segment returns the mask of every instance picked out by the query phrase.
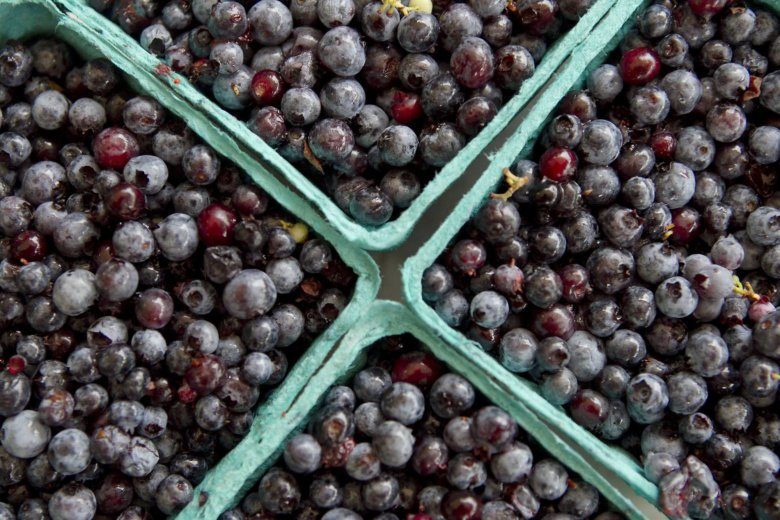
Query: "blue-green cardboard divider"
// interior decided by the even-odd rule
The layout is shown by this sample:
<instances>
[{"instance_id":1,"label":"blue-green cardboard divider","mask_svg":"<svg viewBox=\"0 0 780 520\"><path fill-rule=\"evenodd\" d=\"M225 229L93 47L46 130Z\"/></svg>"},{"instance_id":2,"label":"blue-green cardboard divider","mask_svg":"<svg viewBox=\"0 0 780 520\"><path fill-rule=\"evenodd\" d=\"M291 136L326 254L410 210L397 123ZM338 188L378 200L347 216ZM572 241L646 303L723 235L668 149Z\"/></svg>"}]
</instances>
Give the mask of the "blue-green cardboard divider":
<instances>
[{"instance_id":1,"label":"blue-green cardboard divider","mask_svg":"<svg viewBox=\"0 0 780 520\"><path fill-rule=\"evenodd\" d=\"M310 206L270 174L229 134L214 126L201 109L174 95L168 85L146 69L135 64L131 56L117 50L122 44L116 42L112 32L105 33L95 29L105 21L93 11L80 4L50 0L0 0L0 42L45 35L54 36L68 43L85 58L106 57L121 70L130 85L138 92L155 98L181 119L217 152L237 164L273 199L329 242L358 277L351 301L337 319L310 346L293 367L283 382L257 410L253 427L244 439L213 468L195 491L195 500L178 517L184 519L197 518L214 519L242 493L242 486L258 473L268 451L275 447L286 431L277 411L287 407L297 393L332 354L338 341L376 296L380 280L377 266L369 256L346 241ZM203 507L197 507L201 491L205 491L208 498Z\"/></svg>"},{"instance_id":2,"label":"blue-green cardboard divider","mask_svg":"<svg viewBox=\"0 0 780 520\"><path fill-rule=\"evenodd\" d=\"M508 101L489 125L465 146L456 157L436 174L409 208L396 219L377 227L364 226L357 223L336 205L334 201L309 179L256 135L243 123L201 93L184 77L161 68L161 62L145 50L130 36L113 23L86 5L87 0L58 0L75 12L77 6L81 7L79 15L84 22L96 28L110 40L116 51L133 60L139 68L157 73L162 81L170 86L171 95L198 109L213 122L217 131L227 133L248 152L261 159L320 210L325 217L347 240L364 249L380 251L389 250L401 244L410 234L425 211L449 186L460 178L468 166L482 153L486 152L493 142L578 45L585 40L596 25L611 9L615 0L597 0L585 16L548 50L532 77L525 82L519 92Z\"/></svg>"},{"instance_id":3,"label":"blue-green cardboard divider","mask_svg":"<svg viewBox=\"0 0 780 520\"><path fill-rule=\"evenodd\" d=\"M519 158L526 157L532 152L535 139L545 127L563 96L569 91L582 85L590 71L602 63L629 30L633 28L635 16L650 0L619 0L610 12L587 39L575 48L569 61L538 99L523 123L492 158L486 172L458 204L443 224L415 256L407 260L403 268L403 289L405 299L419 319L436 331L444 341L493 375L504 374L503 380L512 382L506 386L514 397L546 421L556 427L566 438L586 451L598 462L608 468L642 497L655 504L658 497L658 488L645 478L643 470L634 458L622 449L608 445L574 422L561 407L550 404L538 392L536 385L510 373L495 359L458 331L448 326L422 298L421 287L422 272L434 262L473 214L482 206L491 192L504 191L500 187L503 181L502 169L511 165Z\"/></svg>"},{"instance_id":4,"label":"blue-green cardboard divider","mask_svg":"<svg viewBox=\"0 0 780 520\"><path fill-rule=\"evenodd\" d=\"M491 401L511 414L523 429L556 459L578 474L586 481L595 486L614 507L633 520L644 518L634 503L613 487L596 468L589 465L576 450L550 430L531 409L520 400L515 399L507 379L488 366L472 359L469 353L454 349L417 318L404 306L395 302L376 300L365 312L361 318L347 333L325 365L319 369L295 397L290 406L284 409L285 419L285 436L273 435L280 442L264 461L263 468L268 469L277 459L287 439L304 428L319 402L331 386L345 382L365 364L369 347L378 340L390 336L409 333L421 341L433 355L443 361L454 371L465 377Z\"/></svg>"}]
</instances>

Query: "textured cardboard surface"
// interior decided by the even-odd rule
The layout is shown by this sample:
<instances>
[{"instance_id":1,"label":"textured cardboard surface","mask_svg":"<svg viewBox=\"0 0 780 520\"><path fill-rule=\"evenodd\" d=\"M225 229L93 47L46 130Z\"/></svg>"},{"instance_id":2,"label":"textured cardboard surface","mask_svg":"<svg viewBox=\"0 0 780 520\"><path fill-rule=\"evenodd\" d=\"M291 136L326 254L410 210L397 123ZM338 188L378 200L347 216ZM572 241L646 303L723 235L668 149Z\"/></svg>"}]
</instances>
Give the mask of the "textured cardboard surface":
<instances>
[{"instance_id":1,"label":"textured cardboard surface","mask_svg":"<svg viewBox=\"0 0 780 520\"><path fill-rule=\"evenodd\" d=\"M308 204L273 177L227 133L215 127L205 115L207 108L195 106L179 96L176 89L156 75L149 73L142 58L134 55L135 48L123 46L124 34L93 11L78 3L43 0L0 0L0 42L49 34L68 43L85 58L107 57L123 72L130 85L139 93L153 97L186 122L199 136L219 153L233 161L276 201L330 243L358 277L351 301L329 328L317 338L291 369L286 378L256 410L255 422L249 434L209 472L206 478L195 490L195 499L178 517L184 519L197 518L214 519L241 495L244 484L249 485L262 470L264 462L287 434L287 425L281 412L287 408L331 355L338 341L375 297L380 281L377 266L367 254L348 243ZM208 498L203 507L198 507L201 490Z\"/></svg>"},{"instance_id":2,"label":"textured cardboard surface","mask_svg":"<svg viewBox=\"0 0 780 520\"><path fill-rule=\"evenodd\" d=\"M228 133L244 151L262 160L272 171L276 172L313 204L347 240L364 249L380 251L389 250L399 245L410 234L425 211L452 183L456 182L477 156L485 151L573 50L585 40L599 21L610 11L615 0L597 0L585 16L549 49L537 67L534 75L524 83L520 91L505 104L490 124L477 136L425 186L419 197L398 218L376 228L358 224L338 207L332 199L296 168L247 128L245 124L202 94L182 76L171 72L159 74L161 62L142 48L136 41L103 16L86 6L86 0L61 0L70 3L81 3L92 15L86 18L91 25L102 28L110 37L111 43L133 58L139 67L155 73L177 93L183 101L200 110L202 116L210 119L218 131Z\"/></svg>"},{"instance_id":3,"label":"textured cardboard surface","mask_svg":"<svg viewBox=\"0 0 780 520\"><path fill-rule=\"evenodd\" d=\"M653 503L657 502L658 491L656 486L644 478L643 470L634 458L621 449L609 446L573 421L562 408L548 403L538 392L536 385L521 377L510 373L495 359L458 331L449 327L422 298L420 282L423 270L434 262L473 214L483 205L490 193L503 190L500 186L503 182L502 169L531 153L535 140L553 114L558 103L568 91L582 86L590 70L600 65L617 46L625 33L633 28L635 16L642 7L647 4L647 0L619 0L587 39L574 48L571 57L551 84L547 86L542 96L538 97L524 122L493 157L486 173L463 198L448 218L416 255L406 261L403 270L403 287L405 298L415 314L432 329L437 331L443 340L484 368L485 372L496 375L503 374L502 380L506 382L508 391L542 419L558 428L569 441L583 448L598 462L611 470L641 496Z\"/></svg>"}]
</instances>

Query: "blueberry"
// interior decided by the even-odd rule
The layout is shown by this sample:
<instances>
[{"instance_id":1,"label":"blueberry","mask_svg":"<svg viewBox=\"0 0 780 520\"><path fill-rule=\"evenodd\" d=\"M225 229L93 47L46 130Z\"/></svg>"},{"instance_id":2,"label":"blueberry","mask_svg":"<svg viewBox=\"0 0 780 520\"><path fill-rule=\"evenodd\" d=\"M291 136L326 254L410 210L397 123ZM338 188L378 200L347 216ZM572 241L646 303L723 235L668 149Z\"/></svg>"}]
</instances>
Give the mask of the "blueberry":
<instances>
[{"instance_id":1,"label":"blueberry","mask_svg":"<svg viewBox=\"0 0 780 520\"><path fill-rule=\"evenodd\" d=\"M515 91L519 90L524 82L534 74L535 68L535 62L534 58L526 47L519 45L510 44L500 48L496 51L494 60L496 64L494 76L494 80L499 87L506 90Z\"/></svg>"},{"instance_id":2,"label":"blueberry","mask_svg":"<svg viewBox=\"0 0 780 520\"><path fill-rule=\"evenodd\" d=\"M412 129L403 125L391 125L382 131L377 141L377 145L382 161L392 166L398 167L406 165L414 159L418 145L418 137Z\"/></svg>"},{"instance_id":3,"label":"blueberry","mask_svg":"<svg viewBox=\"0 0 780 520\"><path fill-rule=\"evenodd\" d=\"M20 458L32 458L41 453L49 443L51 432L49 426L44 423L37 412L30 410L25 410L15 415L5 419L0 430L2 434L2 446L10 455Z\"/></svg>"},{"instance_id":4,"label":"blueberry","mask_svg":"<svg viewBox=\"0 0 780 520\"><path fill-rule=\"evenodd\" d=\"M372 440L372 444L375 451L381 462L390 467L399 467L404 465L411 458L413 451L414 438L409 429L400 423L391 420L387 420L378 426Z\"/></svg>"},{"instance_id":5,"label":"blueberry","mask_svg":"<svg viewBox=\"0 0 780 520\"><path fill-rule=\"evenodd\" d=\"M32 116L36 123L41 129L48 130L55 130L63 126L68 118L69 107L69 103L66 97L61 93L55 90L48 90L37 95L32 105Z\"/></svg>"},{"instance_id":6,"label":"blueberry","mask_svg":"<svg viewBox=\"0 0 780 520\"><path fill-rule=\"evenodd\" d=\"M193 218L188 215L180 213L175 213L166 217L157 227L154 231L154 237L161 252L168 260L179 261L184 260L193 255L199 243L197 227Z\"/></svg>"},{"instance_id":7,"label":"blueberry","mask_svg":"<svg viewBox=\"0 0 780 520\"><path fill-rule=\"evenodd\" d=\"M380 182L380 188L391 200L394 207L403 209L408 208L421 191L420 181L416 175L409 170L401 169L394 169L387 172Z\"/></svg>"},{"instance_id":8,"label":"blueberry","mask_svg":"<svg viewBox=\"0 0 780 520\"><path fill-rule=\"evenodd\" d=\"M34 55L23 44L16 42L11 42L0 48L0 61L3 65L0 69L0 83L8 87L18 87L25 83L29 78L32 72L34 64Z\"/></svg>"},{"instance_id":9,"label":"blueberry","mask_svg":"<svg viewBox=\"0 0 780 520\"><path fill-rule=\"evenodd\" d=\"M774 482L776 473L780 470L780 458L771 450L763 446L753 446L746 451L745 456L741 462L741 478L743 483L750 488L759 487Z\"/></svg>"},{"instance_id":10,"label":"blueberry","mask_svg":"<svg viewBox=\"0 0 780 520\"><path fill-rule=\"evenodd\" d=\"M602 102L610 102L616 98L623 88L623 81L618 69L614 65L604 64L595 69L589 74L587 82L588 88L592 95L598 100Z\"/></svg>"},{"instance_id":11,"label":"blueberry","mask_svg":"<svg viewBox=\"0 0 780 520\"><path fill-rule=\"evenodd\" d=\"M92 272L82 269L77 269L63 273L56 281L52 290L52 300L60 312L69 316L76 316L83 313L89 309L98 297L98 293L95 283L95 276Z\"/></svg>"},{"instance_id":12,"label":"blueberry","mask_svg":"<svg viewBox=\"0 0 780 520\"><path fill-rule=\"evenodd\" d=\"M421 98L424 112L431 120L438 120L446 118L456 113L465 100L465 95L454 76L448 72L442 72L436 76L425 84L422 89Z\"/></svg>"},{"instance_id":13,"label":"blueberry","mask_svg":"<svg viewBox=\"0 0 780 520\"><path fill-rule=\"evenodd\" d=\"M359 35L356 31L348 27L337 27L329 30L320 40L317 49L318 55L323 65L338 76L348 77L356 75L362 68L366 61L366 55L360 42Z\"/></svg>"},{"instance_id":14,"label":"blueberry","mask_svg":"<svg viewBox=\"0 0 780 520\"><path fill-rule=\"evenodd\" d=\"M631 112L639 123L643 125L653 125L658 124L667 118L671 108L671 103L666 91L660 88L652 86L645 86L636 90L630 98L630 106Z\"/></svg>"},{"instance_id":15,"label":"blueberry","mask_svg":"<svg viewBox=\"0 0 780 520\"><path fill-rule=\"evenodd\" d=\"M284 457L285 462L290 469L296 473L309 473L317 469L320 465L321 447L312 436L305 434L299 434L291 439L285 446Z\"/></svg>"},{"instance_id":16,"label":"blueberry","mask_svg":"<svg viewBox=\"0 0 780 520\"><path fill-rule=\"evenodd\" d=\"M568 473L562 465L551 459L545 459L535 464L532 470L529 480L529 484L538 497L544 500L556 500L563 496L567 489Z\"/></svg>"},{"instance_id":17,"label":"blueberry","mask_svg":"<svg viewBox=\"0 0 780 520\"><path fill-rule=\"evenodd\" d=\"M669 401L669 392L666 383L657 376L650 374L644 373L636 376L629 382L626 392L627 408L632 419L641 424L647 424L656 422L663 417L665 409Z\"/></svg>"},{"instance_id":18,"label":"blueberry","mask_svg":"<svg viewBox=\"0 0 780 520\"><path fill-rule=\"evenodd\" d=\"M193 499L193 491L192 486L183 476L172 474L166 477L160 482L155 495L155 503L160 510L164 513L170 515L174 514L180 510Z\"/></svg>"},{"instance_id":19,"label":"blueberry","mask_svg":"<svg viewBox=\"0 0 780 520\"><path fill-rule=\"evenodd\" d=\"M719 373L726 363L728 359L728 349L725 343L721 337L711 333L705 332L701 332L691 336L688 341L685 347L685 351L688 362L694 372L704 377L711 377Z\"/></svg>"},{"instance_id":20,"label":"blueberry","mask_svg":"<svg viewBox=\"0 0 780 520\"><path fill-rule=\"evenodd\" d=\"M63 520L67 519L78 520L89 520L95 516L97 505L95 496L92 490L76 482L72 482L57 490L50 498L48 504L48 510L50 515L53 520Z\"/></svg>"},{"instance_id":21,"label":"blueberry","mask_svg":"<svg viewBox=\"0 0 780 520\"><path fill-rule=\"evenodd\" d=\"M308 138L309 145L313 153L319 158L326 161L337 162L344 159L349 155L353 148L355 143L354 136L350 128L343 121L332 119L322 119L316 123L310 132Z\"/></svg>"},{"instance_id":22,"label":"blueberry","mask_svg":"<svg viewBox=\"0 0 780 520\"><path fill-rule=\"evenodd\" d=\"M454 124L447 123L431 126L422 131L419 138L419 147L420 157L429 165L436 167L441 167L445 165L456 156L465 145L465 138ZM383 152L382 141L381 135L379 141L380 148L380 152ZM383 153L383 160L389 162Z\"/></svg>"}]
</instances>

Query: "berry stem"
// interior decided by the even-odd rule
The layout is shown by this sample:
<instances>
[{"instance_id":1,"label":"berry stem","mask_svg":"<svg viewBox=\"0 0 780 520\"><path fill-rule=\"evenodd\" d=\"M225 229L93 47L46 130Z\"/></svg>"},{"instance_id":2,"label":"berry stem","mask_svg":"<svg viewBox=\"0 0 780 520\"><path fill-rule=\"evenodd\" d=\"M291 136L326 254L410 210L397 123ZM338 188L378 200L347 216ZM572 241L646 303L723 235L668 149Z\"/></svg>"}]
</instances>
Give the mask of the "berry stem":
<instances>
[{"instance_id":1,"label":"berry stem","mask_svg":"<svg viewBox=\"0 0 780 520\"><path fill-rule=\"evenodd\" d=\"M675 226L674 224L669 224L664 227L665 231L663 235L662 234L662 239L663 241L667 241L673 234Z\"/></svg>"},{"instance_id":2,"label":"berry stem","mask_svg":"<svg viewBox=\"0 0 780 520\"><path fill-rule=\"evenodd\" d=\"M733 292L738 295L745 297L753 301L761 301L761 295L757 294L753 289L749 282L742 283L735 274L733 277L734 285Z\"/></svg>"},{"instance_id":3,"label":"berry stem","mask_svg":"<svg viewBox=\"0 0 780 520\"><path fill-rule=\"evenodd\" d=\"M509 168L504 168L503 172L505 180L509 187L505 192L500 194L493 193L489 196L494 199L500 199L506 201L517 191L527 185L529 181L528 178L521 178L513 174Z\"/></svg>"}]
</instances>

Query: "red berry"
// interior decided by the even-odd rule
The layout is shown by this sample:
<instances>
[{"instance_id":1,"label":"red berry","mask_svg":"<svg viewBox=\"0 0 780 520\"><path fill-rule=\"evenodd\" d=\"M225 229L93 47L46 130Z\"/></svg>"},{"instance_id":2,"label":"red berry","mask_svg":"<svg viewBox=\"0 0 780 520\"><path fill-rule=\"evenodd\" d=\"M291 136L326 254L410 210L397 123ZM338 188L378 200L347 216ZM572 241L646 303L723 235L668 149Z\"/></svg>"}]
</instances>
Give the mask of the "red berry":
<instances>
[{"instance_id":1,"label":"red berry","mask_svg":"<svg viewBox=\"0 0 780 520\"><path fill-rule=\"evenodd\" d=\"M26 363L23 357L18 355L14 355L8 360L7 364L7 368L8 372L12 375L16 375L23 372L24 368L25 370Z\"/></svg>"},{"instance_id":2,"label":"red berry","mask_svg":"<svg viewBox=\"0 0 780 520\"><path fill-rule=\"evenodd\" d=\"M407 124L417 119L423 115L423 110L420 98L417 94L404 92L399 90L395 92L391 106L391 114L396 121L401 124Z\"/></svg>"},{"instance_id":3,"label":"red berry","mask_svg":"<svg viewBox=\"0 0 780 520\"><path fill-rule=\"evenodd\" d=\"M656 51L651 48L635 48L624 53L620 62L620 72L623 79L626 83L633 85L643 85L651 81L660 73L661 65L660 59Z\"/></svg>"},{"instance_id":4,"label":"red berry","mask_svg":"<svg viewBox=\"0 0 780 520\"><path fill-rule=\"evenodd\" d=\"M207 247L221 245L228 245L232 242L234 229L237 221L237 217L233 211L223 205L218 203L214 203L205 208L199 215L197 222L201 239Z\"/></svg>"},{"instance_id":5,"label":"red berry","mask_svg":"<svg viewBox=\"0 0 780 520\"><path fill-rule=\"evenodd\" d=\"M573 178L576 173L578 164L577 155L570 149L563 147L553 147L546 150L539 160L539 166L541 174L545 177L556 182L565 182Z\"/></svg>"},{"instance_id":6,"label":"red berry","mask_svg":"<svg viewBox=\"0 0 780 520\"><path fill-rule=\"evenodd\" d=\"M558 2L551 0L538 0L531 2L521 2L517 4L516 18L529 32L540 35L547 33L556 20L556 14L558 11Z\"/></svg>"},{"instance_id":7,"label":"red berry","mask_svg":"<svg viewBox=\"0 0 780 520\"><path fill-rule=\"evenodd\" d=\"M100 132L93 140L92 145L94 155L96 160L100 166L121 171L129 160L139 155L140 151L139 143L134 135L130 132L122 128L114 127L109 127Z\"/></svg>"},{"instance_id":8,"label":"red berry","mask_svg":"<svg viewBox=\"0 0 780 520\"><path fill-rule=\"evenodd\" d=\"M720 12L729 2L729 0L687 0L692 11L697 15L707 18Z\"/></svg>"},{"instance_id":9,"label":"red berry","mask_svg":"<svg viewBox=\"0 0 780 520\"><path fill-rule=\"evenodd\" d=\"M577 423L589 429L595 429L602 425L609 415L609 403L605 398L590 390L580 390L574 396L570 404L572 416Z\"/></svg>"},{"instance_id":10,"label":"red berry","mask_svg":"<svg viewBox=\"0 0 780 520\"><path fill-rule=\"evenodd\" d=\"M672 216L672 222L673 226L672 231L671 240L676 243L682 245L686 245L698 237L702 230L700 215L695 209L688 207L683 207L673 211Z\"/></svg>"},{"instance_id":11,"label":"red berry","mask_svg":"<svg viewBox=\"0 0 780 520\"><path fill-rule=\"evenodd\" d=\"M561 279L563 287L563 298L570 303L575 303L581 301L591 292L591 288L589 284L589 274L586 268L578 264L568 264L558 271L558 274Z\"/></svg>"},{"instance_id":12,"label":"red berry","mask_svg":"<svg viewBox=\"0 0 780 520\"><path fill-rule=\"evenodd\" d=\"M46 240L43 235L33 230L26 230L16 235L11 242L11 254L14 259L23 264L43 260L47 253L48 248Z\"/></svg>"},{"instance_id":13,"label":"red berry","mask_svg":"<svg viewBox=\"0 0 780 520\"><path fill-rule=\"evenodd\" d=\"M441 504L441 511L443 516L450 520L475 520L481 517L482 503L480 498L474 493L470 491L455 490L447 493L443 498Z\"/></svg>"},{"instance_id":14,"label":"red berry","mask_svg":"<svg viewBox=\"0 0 780 520\"><path fill-rule=\"evenodd\" d=\"M575 326L574 317L568 308L560 304L556 304L548 309L538 310L532 322L532 331L538 336L544 338L552 336L557 336L567 341L574 332Z\"/></svg>"},{"instance_id":15,"label":"red berry","mask_svg":"<svg viewBox=\"0 0 780 520\"><path fill-rule=\"evenodd\" d=\"M266 69L258 72L253 76L251 83L250 93L257 104L261 106L272 105L279 102L285 90L283 78L278 72Z\"/></svg>"},{"instance_id":16,"label":"red berry","mask_svg":"<svg viewBox=\"0 0 780 520\"><path fill-rule=\"evenodd\" d=\"M330 446L323 447L321 460L323 467L327 468L338 467L343 467L346 463L355 446L354 438L350 437L343 442Z\"/></svg>"},{"instance_id":17,"label":"red berry","mask_svg":"<svg viewBox=\"0 0 780 520\"><path fill-rule=\"evenodd\" d=\"M427 386L433 383L443 372L443 368L438 360L430 354L422 352L412 352L398 357L394 363L392 373L392 378L394 382L404 382L420 386Z\"/></svg>"},{"instance_id":18,"label":"red berry","mask_svg":"<svg viewBox=\"0 0 780 520\"><path fill-rule=\"evenodd\" d=\"M194 402L198 396L197 392L196 392L185 383L178 389L177 394L179 401L188 404Z\"/></svg>"},{"instance_id":19,"label":"red berry","mask_svg":"<svg viewBox=\"0 0 780 520\"><path fill-rule=\"evenodd\" d=\"M677 139L673 133L665 131L661 131L652 135L649 143L656 157L661 159L670 160L673 158L677 145Z\"/></svg>"},{"instance_id":20,"label":"red berry","mask_svg":"<svg viewBox=\"0 0 780 520\"><path fill-rule=\"evenodd\" d=\"M136 219L142 215L146 207L145 195L138 187L131 183L123 182L113 187L110 191L106 200L106 206L109 212L120 220L124 221Z\"/></svg>"},{"instance_id":21,"label":"red berry","mask_svg":"<svg viewBox=\"0 0 780 520\"><path fill-rule=\"evenodd\" d=\"M203 395L213 392L217 387L223 378L225 371L224 365L219 357L214 355L202 355L193 359L191 365L184 374L184 378L189 387L200 394Z\"/></svg>"},{"instance_id":22,"label":"red berry","mask_svg":"<svg viewBox=\"0 0 780 520\"><path fill-rule=\"evenodd\" d=\"M135 310L136 318L140 324L147 328L156 329L162 328L169 322L173 315L174 305L173 300L168 292L162 289L156 288L150 288L141 293L136 301Z\"/></svg>"},{"instance_id":23,"label":"red berry","mask_svg":"<svg viewBox=\"0 0 780 520\"><path fill-rule=\"evenodd\" d=\"M266 211L268 204L268 197L260 189L255 186L247 185L241 185L233 192L232 199L232 205L240 214L245 215L258 216Z\"/></svg>"},{"instance_id":24,"label":"red berry","mask_svg":"<svg viewBox=\"0 0 780 520\"><path fill-rule=\"evenodd\" d=\"M758 322L765 316L772 313L776 310L775 306L765 297L762 297L761 299L752 303L748 311L748 317L754 322Z\"/></svg>"}]
</instances>

